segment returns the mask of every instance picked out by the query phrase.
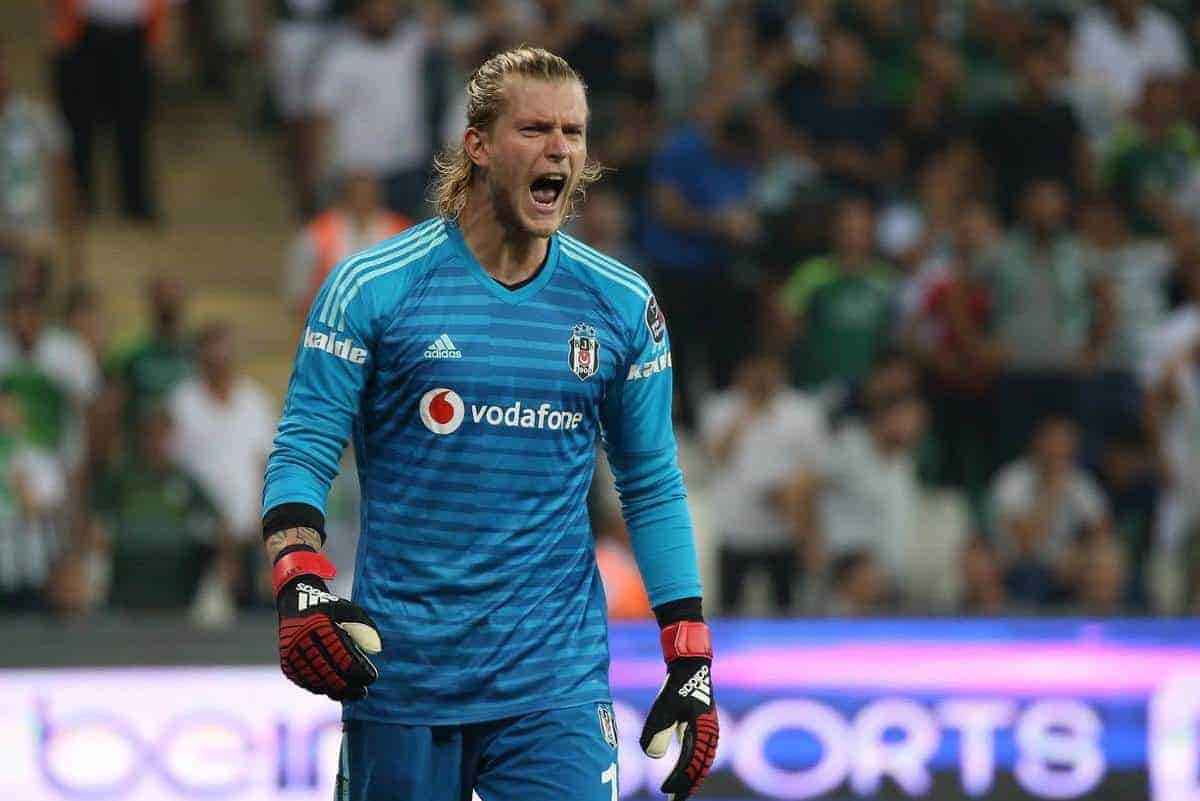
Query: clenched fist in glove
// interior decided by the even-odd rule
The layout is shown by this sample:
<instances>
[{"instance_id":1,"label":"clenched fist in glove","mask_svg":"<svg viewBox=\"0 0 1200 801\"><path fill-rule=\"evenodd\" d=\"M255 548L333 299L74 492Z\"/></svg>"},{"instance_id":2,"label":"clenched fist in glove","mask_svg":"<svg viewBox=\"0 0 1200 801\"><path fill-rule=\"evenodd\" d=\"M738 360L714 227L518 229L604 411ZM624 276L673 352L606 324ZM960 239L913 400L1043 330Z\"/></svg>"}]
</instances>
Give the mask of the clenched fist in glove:
<instances>
[{"instance_id":1,"label":"clenched fist in glove","mask_svg":"<svg viewBox=\"0 0 1200 801\"><path fill-rule=\"evenodd\" d=\"M660 788L671 801L683 801L695 792L708 774L714 760L719 736L719 724L713 697L711 676L712 650L708 627L702 621L679 621L666 626L661 630L661 639L668 675L650 710L640 738L640 744L645 754L660 759L666 752L673 734L678 733L682 744L678 761Z\"/></svg>"},{"instance_id":2,"label":"clenched fist in glove","mask_svg":"<svg viewBox=\"0 0 1200 801\"><path fill-rule=\"evenodd\" d=\"M376 626L366 612L352 603L329 593L325 580L333 578L336 572L331 562L308 545L293 545L283 549L276 557L273 576L279 620L279 648L282 671L294 683L307 690L341 701L359 700L367 695L366 687L376 680L378 672L368 655L383 650Z\"/></svg>"}]
</instances>

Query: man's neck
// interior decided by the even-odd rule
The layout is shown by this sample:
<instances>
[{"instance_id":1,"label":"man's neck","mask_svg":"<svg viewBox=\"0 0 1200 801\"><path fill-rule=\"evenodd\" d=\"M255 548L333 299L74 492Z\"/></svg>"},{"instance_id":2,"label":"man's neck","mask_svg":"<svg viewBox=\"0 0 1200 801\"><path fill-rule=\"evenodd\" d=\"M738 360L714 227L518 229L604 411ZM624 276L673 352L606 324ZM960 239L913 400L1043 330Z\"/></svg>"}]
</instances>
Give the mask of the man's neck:
<instances>
[{"instance_id":1,"label":"man's neck","mask_svg":"<svg viewBox=\"0 0 1200 801\"><path fill-rule=\"evenodd\" d=\"M204 376L204 382L211 395L223 403L228 401L231 397L234 382L231 374L208 374Z\"/></svg>"},{"instance_id":2,"label":"man's neck","mask_svg":"<svg viewBox=\"0 0 1200 801\"><path fill-rule=\"evenodd\" d=\"M1052 100L1051 96L1047 92L1037 89L1028 86L1021 95L1021 101L1024 107L1032 109L1040 109L1051 104Z\"/></svg>"},{"instance_id":3,"label":"man's neck","mask_svg":"<svg viewBox=\"0 0 1200 801\"><path fill-rule=\"evenodd\" d=\"M858 275L865 272L870 259L869 255L859 253L847 252L841 252L837 254L837 259L842 273L846 275Z\"/></svg>"},{"instance_id":4,"label":"man's neck","mask_svg":"<svg viewBox=\"0 0 1200 801\"><path fill-rule=\"evenodd\" d=\"M1029 230L1029 236L1030 242L1034 250L1041 251L1045 251L1049 250L1054 246L1056 239L1056 231L1051 229L1031 228Z\"/></svg>"},{"instance_id":5,"label":"man's neck","mask_svg":"<svg viewBox=\"0 0 1200 801\"><path fill-rule=\"evenodd\" d=\"M536 237L503 225L497 217L490 201L482 188L477 188L470 194L466 207L460 215L458 224L466 245L488 275L504 285L513 285L526 281L537 273L546 258L549 242L548 238Z\"/></svg>"},{"instance_id":6,"label":"man's neck","mask_svg":"<svg viewBox=\"0 0 1200 801\"><path fill-rule=\"evenodd\" d=\"M1126 13L1122 12L1114 12L1113 16L1118 26L1124 33L1129 34L1135 33L1138 27L1138 15L1136 11Z\"/></svg>"},{"instance_id":7,"label":"man's neck","mask_svg":"<svg viewBox=\"0 0 1200 801\"><path fill-rule=\"evenodd\" d=\"M827 99L834 105L842 106L854 104L859 100L861 93L857 84L844 83L840 82L831 82L828 87Z\"/></svg>"},{"instance_id":8,"label":"man's neck","mask_svg":"<svg viewBox=\"0 0 1200 801\"><path fill-rule=\"evenodd\" d=\"M365 231L373 223L376 211L350 208L345 208L342 212L356 231Z\"/></svg>"}]
</instances>

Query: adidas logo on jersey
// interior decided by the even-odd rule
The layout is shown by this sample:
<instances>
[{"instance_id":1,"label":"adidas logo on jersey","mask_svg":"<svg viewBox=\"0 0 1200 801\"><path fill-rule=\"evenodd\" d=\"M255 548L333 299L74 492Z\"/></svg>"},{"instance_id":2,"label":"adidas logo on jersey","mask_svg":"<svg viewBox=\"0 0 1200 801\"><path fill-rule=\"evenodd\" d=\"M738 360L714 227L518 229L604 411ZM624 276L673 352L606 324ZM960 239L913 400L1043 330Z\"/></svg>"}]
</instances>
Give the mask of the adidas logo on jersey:
<instances>
[{"instance_id":1,"label":"adidas logo on jersey","mask_svg":"<svg viewBox=\"0 0 1200 801\"><path fill-rule=\"evenodd\" d=\"M703 664L692 677L679 689L678 694L684 697L692 697L704 704L711 704L711 697L712 691L709 667Z\"/></svg>"},{"instance_id":2,"label":"adidas logo on jersey","mask_svg":"<svg viewBox=\"0 0 1200 801\"><path fill-rule=\"evenodd\" d=\"M304 583L297 584L298 600L298 607L299 611L303 611L308 608L323 603L331 603L337 601L338 597L327 592L323 591Z\"/></svg>"},{"instance_id":3,"label":"adidas logo on jersey","mask_svg":"<svg viewBox=\"0 0 1200 801\"><path fill-rule=\"evenodd\" d=\"M454 344L450 339L447 334L443 333L425 350L424 354L425 358L436 359L462 359L462 352L456 348Z\"/></svg>"}]
</instances>

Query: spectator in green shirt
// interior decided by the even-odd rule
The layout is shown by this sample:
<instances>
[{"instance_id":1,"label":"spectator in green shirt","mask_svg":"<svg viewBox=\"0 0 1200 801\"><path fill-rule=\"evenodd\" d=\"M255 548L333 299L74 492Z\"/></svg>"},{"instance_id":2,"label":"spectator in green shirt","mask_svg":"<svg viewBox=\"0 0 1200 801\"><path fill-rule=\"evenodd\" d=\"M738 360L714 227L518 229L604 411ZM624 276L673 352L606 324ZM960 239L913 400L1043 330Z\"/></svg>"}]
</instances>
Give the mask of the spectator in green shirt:
<instances>
[{"instance_id":1,"label":"spectator in green shirt","mask_svg":"<svg viewBox=\"0 0 1200 801\"><path fill-rule=\"evenodd\" d=\"M101 476L96 484L94 503L100 525L106 533L112 568L109 602L113 608L131 610L184 610L190 606L200 580L211 563L219 539L218 516L210 499L197 483L170 461L171 419L165 412L153 409L138 423L137 452Z\"/></svg>"},{"instance_id":2,"label":"spectator in green shirt","mask_svg":"<svg viewBox=\"0 0 1200 801\"><path fill-rule=\"evenodd\" d=\"M118 404L122 410L121 415L127 431L132 432L145 412L163 401L170 390L183 378L193 372L195 361L194 343L183 326L184 295L180 283L173 278L158 277L150 280L146 286L147 309L149 313L149 331L140 339L119 350L110 361L109 370L110 378L119 397Z\"/></svg>"},{"instance_id":3,"label":"spectator in green shirt","mask_svg":"<svg viewBox=\"0 0 1200 801\"><path fill-rule=\"evenodd\" d=\"M1144 85L1141 100L1134 116L1115 137L1104 164L1104 180L1115 195L1122 199L1125 213L1129 216L1136 236L1156 236L1168 229L1176 213L1172 199L1184 189L1200 164L1200 133L1187 121L1180 87L1176 79L1161 76L1148 79Z\"/></svg>"},{"instance_id":4,"label":"spectator in green shirt","mask_svg":"<svg viewBox=\"0 0 1200 801\"><path fill-rule=\"evenodd\" d=\"M801 386L820 388L839 383L852 383L867 373L874 357L888 338L891 326L895 285L892 266L875 255L874 235L875 215L869 202L861 198L849 198L838 204L833 227L833 252L801 263L783 288L779 300L785 321L795 337L791 363L792 379Z\"/></svg>"}]
</instances>

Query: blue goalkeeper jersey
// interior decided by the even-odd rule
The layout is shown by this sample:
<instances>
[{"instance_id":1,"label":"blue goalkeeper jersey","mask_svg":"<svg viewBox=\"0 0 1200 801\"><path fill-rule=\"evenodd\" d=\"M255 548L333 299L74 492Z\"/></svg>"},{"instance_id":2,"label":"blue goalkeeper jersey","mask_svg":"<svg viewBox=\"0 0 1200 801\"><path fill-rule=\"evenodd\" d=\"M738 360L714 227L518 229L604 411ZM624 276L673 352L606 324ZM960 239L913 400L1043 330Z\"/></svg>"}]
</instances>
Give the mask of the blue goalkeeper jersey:
<instances>
[{"instance_id":1,"label":"blue goalkeeper jersey","mask_svg":"<svg viewBox=\"0 0 1200 801\"><path fill-rule=\"evenodd\" d=\"M285 503L304 503L324 513L326 496L347 440L353 435L363 501L353 597L379 625L385 650L375 658L381 674L364 701L345 704L346 718L436 726L492 720L528 712L608 699L606 610L586 504L598 434L608 451L635 555L653 605L701 593L671 422L671 358L665 321L649 288L636 272L564 234L553 235L543 268L528 284L512 290L491 279L469 251L455 223L435 218L344 261L331 272L310 309L266 474L264 512Z\"/></svg>"}]
</instances>

